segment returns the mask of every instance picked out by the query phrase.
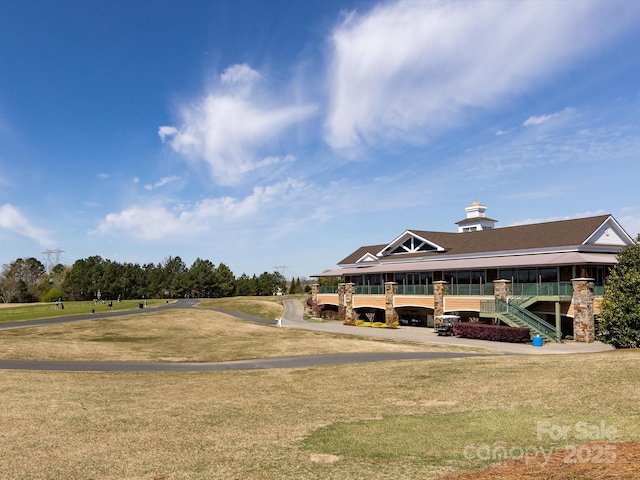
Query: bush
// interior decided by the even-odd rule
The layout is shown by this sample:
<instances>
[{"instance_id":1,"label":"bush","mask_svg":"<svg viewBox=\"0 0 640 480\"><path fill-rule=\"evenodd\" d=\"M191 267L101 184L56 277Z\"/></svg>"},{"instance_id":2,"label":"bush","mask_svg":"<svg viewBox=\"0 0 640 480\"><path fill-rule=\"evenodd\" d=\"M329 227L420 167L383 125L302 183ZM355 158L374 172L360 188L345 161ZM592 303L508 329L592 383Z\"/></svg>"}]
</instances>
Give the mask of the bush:
<instances>
[{"instance_id":1,"label":"bush","mask_svg":"<svg viewBox=\"0 0 640 480\"><path fill-rule=\"evenodd\" d=\"M65 301L65 297L63 293L63 292L56 288L50 288L44 295L41 300L43 302L53 302L61 298Z\"/></svg>"},{"instance_id":2,"label":"bush","mask_svg":"<svg viewBox=\"0 0 640 480\"><path fill-rule=\"evenodd\" d=\"M531 331L527 328L512 327L506 326L490 325L475 323L463 322L454 324L454 334L467 338L515 343L524 343L531 341Z\"/></svg>"}]
</instances>

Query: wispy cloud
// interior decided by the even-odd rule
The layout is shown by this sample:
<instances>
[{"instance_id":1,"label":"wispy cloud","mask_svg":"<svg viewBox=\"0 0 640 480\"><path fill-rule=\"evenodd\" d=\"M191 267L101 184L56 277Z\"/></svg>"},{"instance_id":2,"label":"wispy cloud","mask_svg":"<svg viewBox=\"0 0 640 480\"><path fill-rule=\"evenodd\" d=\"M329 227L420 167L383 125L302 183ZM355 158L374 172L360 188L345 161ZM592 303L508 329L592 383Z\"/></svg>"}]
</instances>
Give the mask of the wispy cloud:
<instances>
[{"instance_id":1,"label":"wispy cloud","mask_svg":"<svg viewBox=\"0 0 640 480\"><path fill-rule=\"evenodd\" d=\"M147 184L143 187L147 190L152 190L180 180L182 178L178 176L168 176L162 178L158 181L152 184Z\"/></svg>"},{"instance_id":2,"label":"wispy cloud","mask_svg":"<svg viewBox=\"0 0 640 480\"><path fill-rule=\"evenodd\" d=\"M294 125L307 119L315 113L317 107L311 104L295 105L285 105L283 101L265 100L270 97L258 88L259 73L244 64L229 67L220 77L212 92L189 105L183 106L180 112L180 122L178 126L160 126L158 132L161 140L177 152L196 162L205 162L215 182L224 185L240 184L246 174L268 164L264 158L287 158L288 153L275 152L286 130Z\"/></svg>"},{"instance_id":3,"label":"wispy cloud","mask_svg":"<svg viewBox=\"0 0 640 480\"><path fill-rule=\"evenodd\" d=\"M499 1L455 2L424 2L401 1L381 4L365 14L351 13L344 18L332 33L333 58L329 71L330 105L326 126L326 139L330 146L346 154L357 155L364 146L396 141L420 143L466 122L475 111L494 107L547 81L560 71L569 68L632 26L640 14L634 3L580 2L521 2Z\"/></svg>"},{"instance_id":4,"label":"wispy cloud","mask_svg":"<svg viewBox=\"0 0 640 480\"><path fill-rule=\"evenodd\" d=\"M5 204L0 207L0 228L3 228L11 232L34 240L43 246L50 244L50 240L47 232L31 223L22 212L10 204Z\"/></svg>"},{"instance_id":5,"label":"wispy cloud","mask_svg":"<svg viewBox=\"0 0 640 480\"><path fill-rule=\"evenodd\" d=\"M130 236L142 241L174 241L187 242L204 234L222 234L220 227L242 226L251 220L254 229L261 224L277 222L277 216L273 214L274 210L284 212L296 205L305 205L310 187L301 180L289 179L276 184L254 187L251 193L243 198L229 196L205 199L191 205L169 200L155 200L149 203L133 205L120 212L108 214L91 234Z\"/></svg>"},{"instance_id":6,"label":"wispy cloud","mask_svg":"<svg viewBox=\"0 0 640 480\"><path fill-rule=\"evenodd\" d=\"M575 110L568 107L563 110L559 112L537 116L531 116L524 121L522 125L525 127L536 126L554 120L565 118L571 116Z\"/></svg>"}]
</instances>

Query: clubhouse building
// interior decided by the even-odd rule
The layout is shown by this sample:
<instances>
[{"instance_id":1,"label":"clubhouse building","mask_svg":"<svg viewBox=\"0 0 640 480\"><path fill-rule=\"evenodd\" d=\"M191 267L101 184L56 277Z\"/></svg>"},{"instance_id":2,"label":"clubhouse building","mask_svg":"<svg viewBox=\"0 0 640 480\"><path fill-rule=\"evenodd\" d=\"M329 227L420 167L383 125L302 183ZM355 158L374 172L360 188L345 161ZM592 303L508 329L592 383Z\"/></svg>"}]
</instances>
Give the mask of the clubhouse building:
<instances>
[{"instance_id":1,"label":"clubhouse building","mask_svg":"<svg viewBox=\"0 0 640 480\"><path fill-rule=\"evenodd\" d=\"M312 287L313 299L323 314L331 313L349 325L365 318L390 325L434 327L444 315L453 315L461 320L531 328L532 333L543 335L554 342L568 337L583 342L592 342L594 338L594 316L598 313L606 279L611 267L617 263L617 253L624 247L635 242L610 214L569 220L496 228L497 221L486 216L486 207L476 200L465 209L466 217L457 222L458 232L407 230L387 244L362 246L340 261L337 269L313 276L326 280Z\"/></svg>"}]
</instances>

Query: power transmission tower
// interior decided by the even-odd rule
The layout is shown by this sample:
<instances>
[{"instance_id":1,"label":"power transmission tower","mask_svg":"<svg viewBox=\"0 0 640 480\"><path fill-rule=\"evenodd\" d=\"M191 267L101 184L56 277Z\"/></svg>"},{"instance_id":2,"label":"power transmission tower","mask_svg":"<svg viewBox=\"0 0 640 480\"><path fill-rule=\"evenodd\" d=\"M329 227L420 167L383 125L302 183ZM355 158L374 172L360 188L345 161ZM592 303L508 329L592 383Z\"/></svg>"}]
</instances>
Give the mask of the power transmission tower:
<instances>
[{"instance_id":1,"label":"power transmission tower","mask_svg":"<svg viewBox=\"0 0 640 480\"><path fill-rule=\"evenodd\" d=\"M46 267L47 273L50 274L52 270L55 266L59 264L61 254L65 252L59 248L55 249L47 249L41 253L45 256Z\"/></svg>"},{"instance_id":2,"label":"power transmission tower","mask_svg":"<svg viewBox=\"0 0 640 480\"><path fill-rule=\"evenodd\" d=\"M284 273L288 266L282 265L278 266L274 266L273 268L284 278Z\"/></svg>"}]
</instances>

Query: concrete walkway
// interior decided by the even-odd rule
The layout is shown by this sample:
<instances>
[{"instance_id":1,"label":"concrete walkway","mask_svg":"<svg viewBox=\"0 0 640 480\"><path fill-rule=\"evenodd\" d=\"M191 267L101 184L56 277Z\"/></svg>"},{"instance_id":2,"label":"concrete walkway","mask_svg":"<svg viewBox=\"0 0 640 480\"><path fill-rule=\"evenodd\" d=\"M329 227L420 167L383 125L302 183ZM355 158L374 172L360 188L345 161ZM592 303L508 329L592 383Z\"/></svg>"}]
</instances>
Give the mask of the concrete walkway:
<instances>
[{"instance_id":1,"label":"concrete walkway","mask_svg":"<svg viewBox=\"0 0 640 480\"><path fill-rule=\"evenodd\" d=\"M528 354L532 355L553 354L591 353L614 350L614 348L601 342L585 343L578 343L569 341L562 343L546 343L541 347L535 347L530 344L521 344L505 343L444 336L438 336L432 328L416 327L401 327L397 329L375 328L348 326L339 321L324 321L310 322L303 319L304 307L298 300L286 299L284 303L285 309L282 319L282 327L287 328L297 328L310 330L387 339L444 345L451 345L486 349L492 352L499 352L507 354Z\"/></svg>"}]
</instances>

